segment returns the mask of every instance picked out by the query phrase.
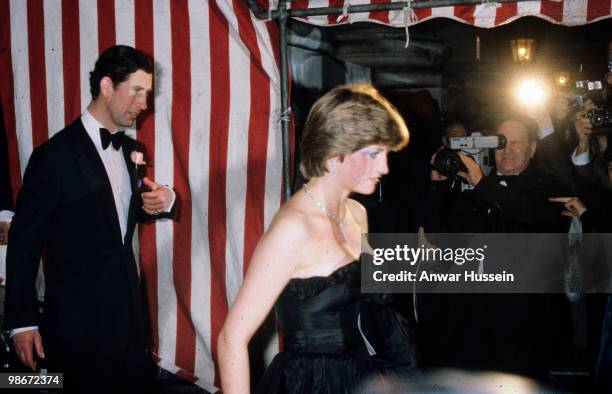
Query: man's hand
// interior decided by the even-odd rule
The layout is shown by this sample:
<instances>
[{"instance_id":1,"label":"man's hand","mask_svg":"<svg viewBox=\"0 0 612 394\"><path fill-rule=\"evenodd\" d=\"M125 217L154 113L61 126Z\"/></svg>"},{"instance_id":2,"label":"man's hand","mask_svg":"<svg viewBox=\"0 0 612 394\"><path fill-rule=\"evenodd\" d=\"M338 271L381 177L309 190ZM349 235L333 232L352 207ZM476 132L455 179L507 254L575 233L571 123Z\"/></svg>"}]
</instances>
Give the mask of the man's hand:
<instances>
[{"instance_id":1,"label":"man's hand","mask_svg":"<svg viewBox=\"0 0 612 394\"><path fill-rule=\"evenodd\" d=\"M570 217L577 216L581 216L587 209L587 208L578 197L557 197L555 198L549 198L549 201L563 203L565 208L565 210L561 212L561 215Z\"/></svg>"},{"instance_id":2,"label":"man's hand","mask_svg":"<svg viewBox=\"0 0 612 394\"><path fill-rule=\"evenodd\" d=\"M552 119L548 113L547 109L542 105L535 105L527 108L526 110L527 116L536 122L538 126L538 131L542 138L551 133L554 132L554 127ZM541 133L547 133L542 135Z\"/></svg>"},{"instance_id":3,"label":"man's hand","mask_svg":"<svg viewBox=\"0 0 612 394\"><path fill-rule=\"evenodd\" d=\"M33 357L33 346L36 351L36 354L43 360L45 357L43 349L42 339L37 328L30 330L18 333L13 336L13 342L17 355L21 361L33 371L36 371L36 363Z\"/></svg>"},{"instance_id":4,"label":"man's hand","mask_svg":"<svg viewBox=\"0 0 612 394\"><path fill-rule=\"evenodd\" d=\"M434 168L433 169L433 164L435 161L436 155L437 155L439 151L443 149L443 147L442 147L431 157L430 164L432 165L431 174L431 180L434 181L443 181L448 179L447 177L441 174Z\"/></svg>"},{"instance_id":5,"label":"man's hand","mask_svg":"<svg viewBox=\"0 0 612 394\"><path fill-rule=\"evenodd\" d=\"M143 210L150 215L156 215L166 211L172 199L172 192L167 187L163 187L146 177L142 179L144 184L150 191L141 193L143 204Z\"/></svg>"},{"instance_id":6,"label":"man's hand","mask_svg":"<svg viewBox=\"0 0 612 394\"><path fill-rule=\"evenodd\" d=\"M8 234L10 227L11 222L5 221L0 221L0 245L6 245L8 241Z\"/></svg>"},{"instance_id":7,"label":"man's hand","mask_svg":"<svg viewBox=\"0 0 612 394\"><path fill-rule=\"evenodd\" d=\"M457 174L467 180L470 185L475 186L479 183L483 176L482 170L478 164L469 156L461 153L459 156L461 160L467 169L467 171L458 171Z\"/></svg>"},{"instance_id":8,"label":"man's hand","mask_svg":"<svg viewBox=\"0 0 612 394\"><path fill-rule=\"evenodd\" d=\"M533 120L537 122L541 120L548 119L550 119L548 113L547 108L542 104L535 104L526 107L525 110L526 115Z\"/></svg>"},{"instance_id":9,"label":"man's hand","mask_svg":"<svg viewBox=\"0 0 612 394\"><path fill-rule=\"evenodd\" d=\"M598 142L599 148L599 152L602 154L604 154L608 147L608 139L606 134L601 134L603 135L597 135L596 137Z\"/></svg>"}]
</instances>

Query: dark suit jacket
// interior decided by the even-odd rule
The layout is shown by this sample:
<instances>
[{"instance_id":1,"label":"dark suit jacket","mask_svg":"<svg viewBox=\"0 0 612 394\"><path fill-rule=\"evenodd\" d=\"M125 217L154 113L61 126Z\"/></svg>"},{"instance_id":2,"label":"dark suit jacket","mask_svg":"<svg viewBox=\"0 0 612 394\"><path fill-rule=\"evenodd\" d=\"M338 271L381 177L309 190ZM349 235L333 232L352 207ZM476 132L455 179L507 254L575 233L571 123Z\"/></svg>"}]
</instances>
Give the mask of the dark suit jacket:
<instances>
[{"instance_id":1,"label":"dark suit jacket","mask_svg":"<svg viewBox=\"0 0 612 394\"><path fill-rule=\"evenodd\" d=\"M557 323L566 319L568 311L564 294L435 294L424 297L428 305L425 314L427 321L421 320L425 363L434 366L450 366L463 368L486 369L522 374L538 378L545 378L551 351L556 343L565 340ZM428 193L428 212L430 229L434 232L481 233L567 233L570 221L561 215L562 206L549 202L548 198L566 194L562 184L542 169L530 163L528 168L519 175L505 179L507 187L500 185L500 177L493 175L484 177L472 191L450 190L450 181L430 182ZM538 266L525 265L515 270L533 274L540 274ZM563 266L552 272L561 274L552 279L563 279ZM549 246L545 250L561 253L563 245L559 244L557 250Z\"/></svg>"},{"instance_id":2,"label":"dark suit jacket","mask_svg":"<svg viewBox=\"0 0 612 394\"><path fill-rule=\"evenodd\" d=\"M131 181L132 191L125 238L121 239L121 232L110 183L103 164L80 118L33 151L25 173L23 184L18 196L15 215L9 235L9 245L7 253L7 279L5 317L5 329L39 325L47 357L65 360L72 356L81 357L85 350L89 359L112 359L121 356L130 345L144 353L146 326L137 269L132 249L132 239L136 222L150 218L140 209L142 204L134 165L129 158L130 152L138 149L137 142L125 136L123 150ZM39 316L34 296L34 283L41 255L46 252L44 314Z\"/></svg>"},{"instance_id":3,"label":"dark suit jacket","mask_svg":"<svg viewBox=\"0 0 612 394\"><path fill-rule=\"evenodd\" d=\"M512 233L567 233L569 226L569 220L561 215L562 206L548 201L548 197L557 197L570 194L564 185L551 174L531 163L528 168L519 175L507 178L508 188L499 184L499 177L495 174L483 177L479 184L471 191L460 192L458 188L452 189L450 181L431 181L429 186L427 211L429 219L429 230L435 232Z\"/></svg>"}]
</instances>

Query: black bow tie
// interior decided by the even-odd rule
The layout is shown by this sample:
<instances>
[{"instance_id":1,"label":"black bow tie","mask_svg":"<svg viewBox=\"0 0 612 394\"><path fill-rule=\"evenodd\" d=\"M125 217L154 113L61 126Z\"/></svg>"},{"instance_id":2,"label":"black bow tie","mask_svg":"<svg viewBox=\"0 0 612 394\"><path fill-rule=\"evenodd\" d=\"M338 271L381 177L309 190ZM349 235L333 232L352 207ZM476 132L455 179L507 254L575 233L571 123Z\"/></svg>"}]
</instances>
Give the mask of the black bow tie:
<instances>
[{"instance_id":1,"label":"black bow tie","mask_svg":"<svg viewBox=\"0 0 612 394\"><path fill-rule=\"evenodd\" d=\"M514 181L517 177L517 175L496 175L496 179L498 182L502 182L503 181L509 184L509 183Z\"/></svg>"},{"instance_id":2,"label":"black bow tie","mask_svg":"<svg viewBox=\"0 0 612 394\"><path fill-rule=\"evenodd\" d=\"M117 132L111 134L108 130L104 128L100 128L100 133L103 150L107 149L111 142L114 149L118 151L121 146L124 133L123 131Z\"/></svg>"}]
</instances>

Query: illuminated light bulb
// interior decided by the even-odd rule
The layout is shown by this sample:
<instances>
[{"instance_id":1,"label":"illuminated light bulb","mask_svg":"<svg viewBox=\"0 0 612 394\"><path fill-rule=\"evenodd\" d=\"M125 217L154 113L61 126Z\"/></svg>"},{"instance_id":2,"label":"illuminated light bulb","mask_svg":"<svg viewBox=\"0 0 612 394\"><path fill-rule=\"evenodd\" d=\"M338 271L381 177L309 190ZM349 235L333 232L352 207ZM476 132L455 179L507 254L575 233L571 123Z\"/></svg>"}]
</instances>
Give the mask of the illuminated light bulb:
<instances>
[{"instance_id":1,"label":"illuminated light bulb","mask_svg":"<svg viewBox=\"0 0 612 394\"><path fill-rule=\"evenodd\" d=\"M537 80L529 79L530 80L525 80L519 83L516 90L516 96L519 102L524 105L534 105L538 104L543 103L546 95L544 85Z\"/></svg>"}]
</instances>

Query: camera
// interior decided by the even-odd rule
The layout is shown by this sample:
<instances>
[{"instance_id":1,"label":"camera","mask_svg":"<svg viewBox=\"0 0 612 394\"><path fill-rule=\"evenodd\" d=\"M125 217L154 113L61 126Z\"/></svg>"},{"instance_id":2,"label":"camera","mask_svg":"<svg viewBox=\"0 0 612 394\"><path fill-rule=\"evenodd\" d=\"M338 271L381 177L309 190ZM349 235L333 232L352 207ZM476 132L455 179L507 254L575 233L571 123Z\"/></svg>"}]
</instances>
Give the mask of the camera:
<instances>
[{"instance_id":1,"label":"camera","mask_svg":"<svg viewBox=\"0 0 612 394\"><path fill-rule=\"evenodd\" d=\"M506 143L506 138L502 135L487 136L474 132L470 137L451 138L449 142L449 148L445 148L439 151L434 160L433 166L439 173L448 177L456 176L457 172L466 169L459 156L458 151L466 153L472 157L476 163L480 165L484 173L488 174L493 166L489 149L502 149Z\"/></svg>"},{"instance_id":2,"label":"camera","mask_svg":"<svg viewBox=\"0 0 612 394\"><path fill-rule=\"evenodd\" d=\"M593 130L598 129L604 128L608 128L612 127L612 115L609 110L603 109L595 109L588 111L585 115L591 122Z\"/></svg>"},{"instance_id":3,"label":"camera","mask_svg":"<svg viewBox=\"0 0 612 394\"><path fill-rule=\"evenodd\" d=\"M599 107L605 107L607 100L607 91L604 83L601 81L580 80L575 82L574 86L569 95L569 98L576 110L581 112L584 111L584 103L586 100L590 100Z\"/></svg>"}]
</instances>

